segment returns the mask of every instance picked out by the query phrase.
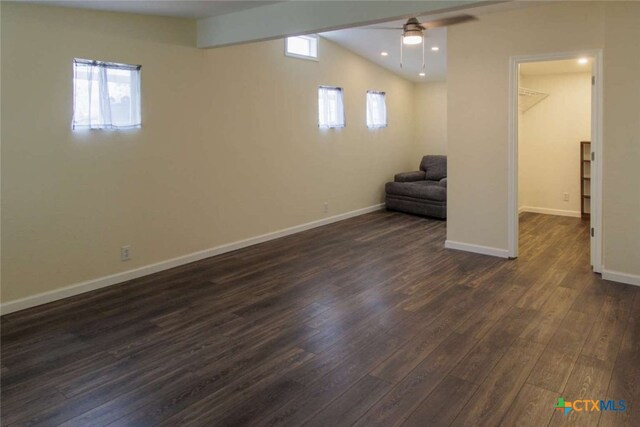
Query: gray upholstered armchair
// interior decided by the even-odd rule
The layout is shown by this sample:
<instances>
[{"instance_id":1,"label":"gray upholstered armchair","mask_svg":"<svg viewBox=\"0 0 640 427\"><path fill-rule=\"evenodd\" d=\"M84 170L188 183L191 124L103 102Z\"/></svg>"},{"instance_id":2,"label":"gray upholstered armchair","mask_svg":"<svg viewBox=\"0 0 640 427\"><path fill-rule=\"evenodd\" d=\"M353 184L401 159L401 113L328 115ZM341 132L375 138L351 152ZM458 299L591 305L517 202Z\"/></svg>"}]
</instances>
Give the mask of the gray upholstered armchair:
<instances>
[{"instance_id":1,"label":"gray upholstered armchair","mask_svg":"<svg viewBox=\"0 0 640 427\"><path fill-rule=\"evenodd\" d=\"M447 181L447 163L446 156L436 155L428 155L423 157L419 171L400 173L395 175L394 182L388 182L385 187L386 195L385 201L387 209L446 219Z\"/></svg>"}]
</instances>

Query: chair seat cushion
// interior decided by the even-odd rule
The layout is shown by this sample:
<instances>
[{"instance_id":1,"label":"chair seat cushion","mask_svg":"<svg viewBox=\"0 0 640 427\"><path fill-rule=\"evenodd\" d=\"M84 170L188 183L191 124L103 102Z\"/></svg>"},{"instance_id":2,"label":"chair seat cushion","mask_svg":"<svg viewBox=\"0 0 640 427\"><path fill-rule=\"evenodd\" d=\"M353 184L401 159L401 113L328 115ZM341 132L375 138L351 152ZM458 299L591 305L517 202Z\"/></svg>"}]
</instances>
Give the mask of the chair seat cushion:
<instances>
[{"instance_id":1,"label":"chair seat cushion","mask_svg":"<svg viewBox=\"0 0 640 427\"><path fill-rule=\"evenodd\" d=\"M417 182L387 182L385 188L387 194L394 195L405 196L414 198L441 201L446 201L446 188L436 184L431 183L427 181L421 181Z\"/></svg>"}]
</instances>

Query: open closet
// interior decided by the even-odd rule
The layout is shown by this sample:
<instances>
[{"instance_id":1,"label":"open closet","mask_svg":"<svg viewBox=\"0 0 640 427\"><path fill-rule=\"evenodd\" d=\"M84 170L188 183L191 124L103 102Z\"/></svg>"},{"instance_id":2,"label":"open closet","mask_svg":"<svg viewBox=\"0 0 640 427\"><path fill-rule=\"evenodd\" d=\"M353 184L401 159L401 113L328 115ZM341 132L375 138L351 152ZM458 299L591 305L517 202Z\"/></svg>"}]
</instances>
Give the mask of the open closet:
<instances>
[{"instance_id":1,"label":"open closet","mask_svg":"<svg viewBox=\"0 0 640 427\"><path fill-rule=\"evenodd\" d=\"M589 212L590 149L588 143L591 133L591 70L589 62L574 60L535 62L520 65L519 94L518 156L519 212L528 212L575 217L585 217Z\"/></svg>"}]
</instances>

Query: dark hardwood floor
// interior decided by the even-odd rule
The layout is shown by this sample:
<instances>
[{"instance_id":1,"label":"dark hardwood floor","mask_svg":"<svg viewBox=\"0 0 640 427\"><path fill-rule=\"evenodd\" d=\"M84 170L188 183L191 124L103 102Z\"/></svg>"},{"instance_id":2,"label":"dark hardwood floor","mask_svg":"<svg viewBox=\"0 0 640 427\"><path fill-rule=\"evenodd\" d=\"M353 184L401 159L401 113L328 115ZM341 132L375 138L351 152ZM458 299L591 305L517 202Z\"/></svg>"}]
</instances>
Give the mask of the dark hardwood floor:
<instances>
[{"instance_id":1,"label":"dark hardwood floor","mask_svg":"<svg viewBox=\"0 0 640 427\"><path fill-rule=\"evenodd\" d=\"M640 425L640 288L605 281L590 272L587 227L580 219L528 214L521 216L521 258L510 261L443 248L446 223L397 213L376 212L58 302L2 317L2 370L1 409L2 425L144 426L149 425L293 425L332 426L353 425L460 426L479 425ZM626 412L571 412L567 417L553 408L560 395L567 399L626 399Z\"/></svg>"}]
</instances>

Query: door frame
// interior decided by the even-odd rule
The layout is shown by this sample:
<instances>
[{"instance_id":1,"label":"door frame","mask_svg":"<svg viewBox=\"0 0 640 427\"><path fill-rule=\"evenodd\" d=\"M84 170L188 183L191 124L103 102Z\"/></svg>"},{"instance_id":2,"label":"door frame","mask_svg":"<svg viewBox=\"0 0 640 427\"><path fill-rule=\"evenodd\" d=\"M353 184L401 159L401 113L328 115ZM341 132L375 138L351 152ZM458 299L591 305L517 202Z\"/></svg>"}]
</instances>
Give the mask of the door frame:
<instances>
[{"instance_id":1,"label":"door frame","mask_svg":"<svg viewBox=\"0 0 640 427\"><path fill-rule=\"evenodd\" d=\"M591 265L596 273L602 273L602 190L603 152L602 148L603 122L603 54L601 49L583 51L552 53L532 55L511 56L509 60L509 115L508 156L508 256L515 259L518 255L518 233L519 229L518 206L518 83L519 75L517 66L521 63L574 59L581 57L588 57L593 59L592 73L593 79L591 105L591 151L592 155L591 174L591 204L590 225L592 233L591 244Z\"/></svg>"}]
</instances>

